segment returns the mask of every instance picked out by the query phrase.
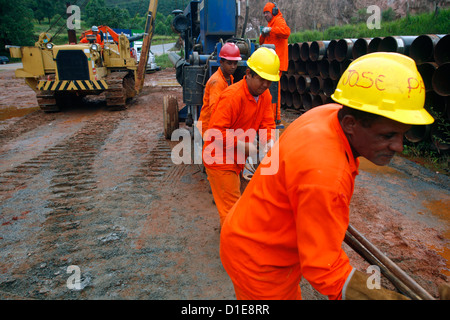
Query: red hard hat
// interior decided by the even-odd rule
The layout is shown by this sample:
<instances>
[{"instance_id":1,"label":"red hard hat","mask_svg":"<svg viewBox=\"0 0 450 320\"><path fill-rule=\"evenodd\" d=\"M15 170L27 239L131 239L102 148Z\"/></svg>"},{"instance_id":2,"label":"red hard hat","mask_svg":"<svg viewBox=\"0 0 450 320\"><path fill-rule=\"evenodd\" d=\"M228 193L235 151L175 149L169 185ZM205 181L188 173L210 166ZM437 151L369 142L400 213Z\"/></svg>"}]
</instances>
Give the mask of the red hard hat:
<instances>
[{"instance_id":1,"label":"red hard hat","mask_svg":"<svg viewBox=\"0 0 450 320\"><path fill-rule=\"evenodd\" d=\"M220 51L219 57L228 60L233 60L235 61L243 59L240 56L240 51L237 45L231 42L226 42L222 47Z\"/></svg>"}]
</instances>

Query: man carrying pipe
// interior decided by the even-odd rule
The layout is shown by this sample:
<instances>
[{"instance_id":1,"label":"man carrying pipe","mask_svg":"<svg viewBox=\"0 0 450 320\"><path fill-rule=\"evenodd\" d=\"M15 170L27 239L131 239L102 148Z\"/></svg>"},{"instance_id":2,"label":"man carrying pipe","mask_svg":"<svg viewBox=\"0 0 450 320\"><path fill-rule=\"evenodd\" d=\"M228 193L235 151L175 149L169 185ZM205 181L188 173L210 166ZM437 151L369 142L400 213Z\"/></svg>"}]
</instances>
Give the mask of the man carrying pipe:
<instances>
[{"instance_id":1,"label":"man carrying pipe","mask_svg":"<svg viewBox=\"0 0 450 320\"><path fill-rule=\"evenodd\" d=\"M435 119L424 109L425 91L422 79L413 60L407 56L396 53L377 52L365 55L355 60L342 75L332 98L336 103L315 107L301 116L288 127L270 150L268 156L279 161L277 174L261 174L267 165L263 159L243 194L228 214L221 231L220 253L222 262L234 285L237 299L301 299L299 282L303 276L316 290L332 299L407 299L405 295L382 288L370 290L367 286L368 276L352 267L342 246L349 224L349 208L359 164L359 157L364 157L378 166L387 165L396 153L403 151L403 135L414 125L431 124Z\"/></svg>"},{"instance_id":2,"label":"man carrying pipe","mask_svg":"<svg viewBox=\"0 0 450 320\"><path fill-rule=\"evenodd\" d=\"M288 69L288 40L291 31L281 13L278 7L275 3L269 2L264 6L263 12L265 18L268 23L268 26L263 28L259 40L260 45L267 44L271 44L275 45L275 50L280 60L280 74ZM280 115L281 95L280 85L278 82L278 98L277 103L273 103L274 118L277 124L281 121Z\"/></svg>"}]
</instances>

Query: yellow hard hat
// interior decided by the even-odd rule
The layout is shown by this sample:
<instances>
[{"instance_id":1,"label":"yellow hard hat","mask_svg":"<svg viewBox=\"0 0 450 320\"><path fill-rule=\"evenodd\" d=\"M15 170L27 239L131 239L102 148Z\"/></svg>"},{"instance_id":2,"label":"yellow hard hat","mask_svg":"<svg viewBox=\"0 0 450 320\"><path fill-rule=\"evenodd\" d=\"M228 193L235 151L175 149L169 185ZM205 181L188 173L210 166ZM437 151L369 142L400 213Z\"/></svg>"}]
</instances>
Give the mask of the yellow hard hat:
<instances>
[{"instance_id":1,"label":"yellow hard hat","mask_svg":"<svg viewBox=\"0 0 450 320\"><path fill-rule=\"evenodd\" d=\"M274 50L269 48L264 47L260 47L253 53L247 61L248 67L257 73L261 78L271 81L279 81L280 78L279 73L280 62L279 58Z\"/></svg>"},{"instance_id":2,"label":"yellow hard hat","mask_svg":"<svg viewBox=\"0 0 450 320\"><path fill-rule=\"evenodd\" d=\"M414 125L424 125L433 123L435 119L424 109L425 95L425 85L414 61L407 56L398 53L384 52L375 52L363 56L353 61L342 75L331 98L340 104L363 111L380 115L402 123Z\"/></svg>"}]
</instances>

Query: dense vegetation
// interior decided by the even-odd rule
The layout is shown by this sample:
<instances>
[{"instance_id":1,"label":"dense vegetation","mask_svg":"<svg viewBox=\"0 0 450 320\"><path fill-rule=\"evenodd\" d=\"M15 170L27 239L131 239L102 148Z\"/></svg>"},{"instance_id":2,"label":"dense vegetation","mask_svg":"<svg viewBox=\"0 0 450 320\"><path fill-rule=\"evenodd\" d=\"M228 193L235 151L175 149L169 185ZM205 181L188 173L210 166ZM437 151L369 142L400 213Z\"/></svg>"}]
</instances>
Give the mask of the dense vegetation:
<instances>
[{"instance_id":1,"label":"dense vegetation","mask_svg":"<svg viewBox=\"0 0 450 320\"><path fill-rule=\"evenodd\" d=\"M143 30L145 26L146 14L150 0L125 1L121 0L75 0L71 1L63 0L19 0L15 1L5 0L0 0L0 42L0 54L4 55L9 53L4 49L5 45L33 45L41 32L49 32L54 38L55 43L63 43L67 38L66 32L67 8L66 3L70 2L80 8L81 14L81 30L77 30L78 34L94 25L107 25L114 28L133 29ZM162 35L172 35L171 24L173 17L171 13L176 8L184 9L189 0L165 0L158 2L158 9L155 28L155 34Z\"/></svg>"}]
</instances>

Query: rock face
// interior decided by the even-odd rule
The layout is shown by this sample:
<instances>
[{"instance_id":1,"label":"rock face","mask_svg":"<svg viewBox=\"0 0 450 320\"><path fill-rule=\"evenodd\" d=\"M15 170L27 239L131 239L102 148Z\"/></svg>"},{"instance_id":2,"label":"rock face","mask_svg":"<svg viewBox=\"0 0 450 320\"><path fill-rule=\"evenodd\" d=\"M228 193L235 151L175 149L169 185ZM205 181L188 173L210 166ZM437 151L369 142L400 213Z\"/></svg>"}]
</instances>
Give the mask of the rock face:
<instances>
[{"instance_id":1,"label":"rock face","mask_svg":"<svg viewBox=\"0 0 450 320\"><path fill-rule=\"evenodd\" d=\"M323 30L331 26L348 24L357 16L365 13L368 7L372 5L376 5L382 10L392 8L395 13L397 18L404 17L407 13L416 14L426 12L433 12L437 6L441 8L450 8L450 0L443 0L439 1L431 0L318 0L314 1L306 0L299 0L295 1L287 0L278 0L276 2L292 31L293 32L304 30ZM259 26L266 25L263 14L263 8L267 1L244 0L240 0L241 16L239 19L239 26L243 25L246 7L247 2L249 5L249 13L246 31L247 37L251 38L259 36ZM242 34L241 30L237 33Z\"/></svg>"}]
</instances>

